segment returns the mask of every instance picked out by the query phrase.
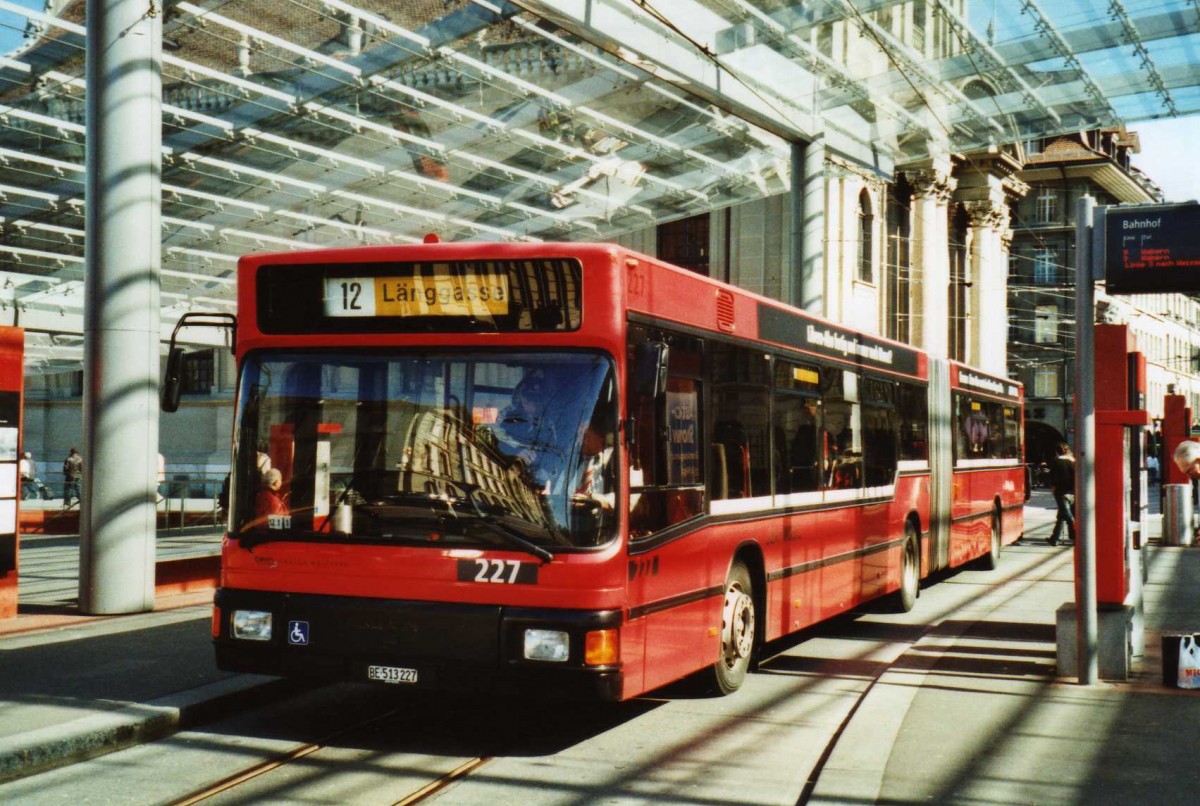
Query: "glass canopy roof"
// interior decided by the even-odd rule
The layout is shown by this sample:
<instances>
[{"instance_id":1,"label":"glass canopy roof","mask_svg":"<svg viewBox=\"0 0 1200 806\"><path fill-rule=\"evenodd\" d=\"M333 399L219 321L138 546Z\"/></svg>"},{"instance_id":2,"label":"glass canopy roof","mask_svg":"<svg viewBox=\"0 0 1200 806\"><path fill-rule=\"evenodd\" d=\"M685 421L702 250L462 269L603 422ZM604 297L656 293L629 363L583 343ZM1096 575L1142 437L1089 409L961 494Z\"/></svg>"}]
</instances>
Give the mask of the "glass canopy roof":
<instances>
[{"instance_id":1,"label":"glass canopy roof","mask_svg":"<svg viewBox=\"0 0 1200 806\"><path fill-rule=\"evenodd\" d=\"M661 222L787 191L792 143L821 138L828 149L889 177L895 165L923 159L932 152L966 152L1049 134L1200 112L1200 0L476 0L217 0L168 3L163 28L163 318L168 326L186 309L232 310L235 259L248 252L416 241L432 230L446 240L602 240ZM51 15L0 1L26 34L18 48L0 58L0 321L27 327L31 373L79 367L83 296L85 94L83 0L50 2Z\"/></svg>"}]
</instances>

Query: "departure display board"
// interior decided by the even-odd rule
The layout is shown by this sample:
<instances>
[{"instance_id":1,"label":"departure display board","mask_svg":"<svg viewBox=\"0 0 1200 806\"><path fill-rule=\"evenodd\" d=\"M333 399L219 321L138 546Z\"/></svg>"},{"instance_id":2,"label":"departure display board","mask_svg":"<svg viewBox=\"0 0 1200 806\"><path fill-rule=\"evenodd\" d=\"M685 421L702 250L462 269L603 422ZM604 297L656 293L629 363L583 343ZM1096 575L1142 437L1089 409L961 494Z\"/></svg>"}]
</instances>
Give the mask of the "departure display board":
<instances>
[{"instance_id":1,"label":"departure display board","mask_svg":"<svg viewBox=\"0 0 1200 806\"><path fill-rule=\"evenodd\" d=\"M1116 294L1186 292L1200 292L1200 204L1192 202L1178 205L1152 205L1105 208L1104 235L1104 272L1108 292Z\"/></svg>"}]
</instances>

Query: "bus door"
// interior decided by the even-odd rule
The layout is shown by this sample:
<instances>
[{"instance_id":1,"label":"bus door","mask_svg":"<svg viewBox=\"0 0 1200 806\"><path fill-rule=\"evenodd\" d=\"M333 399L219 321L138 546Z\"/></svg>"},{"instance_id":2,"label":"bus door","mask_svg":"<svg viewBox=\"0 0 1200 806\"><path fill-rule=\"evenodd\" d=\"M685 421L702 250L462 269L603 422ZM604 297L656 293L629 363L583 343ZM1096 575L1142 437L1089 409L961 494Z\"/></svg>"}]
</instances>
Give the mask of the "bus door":
<instances>
[{"instance_id":1,"label":"bus door","mask_svg":"<svg viewBox=\"0 0 1200 806\"><path fill-rule=\"evenodd\" d=\"M629 606L631 614L646 620L638 628L644 629L646 688L653 688L716 659L717 641L704 641L709 627L720 622L720 597L695 595L713 586L712 553L699 519L707 510L704 486L702 344L698 339L631 324L628 344L627 415L632 422L629 456L629 545L630 559ZM651 384L648 362L665 361L665 378Z\"/></svg>"}]
</instances>

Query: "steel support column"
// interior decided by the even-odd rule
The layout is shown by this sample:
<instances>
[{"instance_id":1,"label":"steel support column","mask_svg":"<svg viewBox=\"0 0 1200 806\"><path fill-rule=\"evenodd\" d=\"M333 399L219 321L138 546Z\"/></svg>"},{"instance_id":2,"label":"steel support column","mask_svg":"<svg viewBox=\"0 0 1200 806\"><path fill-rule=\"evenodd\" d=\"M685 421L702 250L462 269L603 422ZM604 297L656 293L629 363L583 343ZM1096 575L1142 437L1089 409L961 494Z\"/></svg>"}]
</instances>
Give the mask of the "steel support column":
<instances>
[{"instance_id":1,"label":"steel support column","mask_svg":"<svg viewBox=\"0 0 1200 806\"><path fill-rule=\"evenodd\" d=\"M159 373L161 125L161 7L138 0L89 0L87 26L86 242L83 449L85 463L81 509L80 606L84 613L107 614L138 612L154 609L154 587L158 429L157 390Z\"/></svg>"},{"instance_id":2,"label":"steel support column","mask_svg":"<svg viewBox=\"0 0 1200 806\"><path fill-rule=\"evenodd\" d=\"M1076 530L1077 548L1076 561L1077 665L1078 682L1083 685L1096 685L1099 673L1097 568L1096 564L1095 473L1096 451L1094 367L1094 343L1095 319L1094 284L1096 275L1092 252L1095 199L1084 195L1076 203L1075 352L1075 414L1077 466L1076 475Z\"/></svg>"}]
</instances>

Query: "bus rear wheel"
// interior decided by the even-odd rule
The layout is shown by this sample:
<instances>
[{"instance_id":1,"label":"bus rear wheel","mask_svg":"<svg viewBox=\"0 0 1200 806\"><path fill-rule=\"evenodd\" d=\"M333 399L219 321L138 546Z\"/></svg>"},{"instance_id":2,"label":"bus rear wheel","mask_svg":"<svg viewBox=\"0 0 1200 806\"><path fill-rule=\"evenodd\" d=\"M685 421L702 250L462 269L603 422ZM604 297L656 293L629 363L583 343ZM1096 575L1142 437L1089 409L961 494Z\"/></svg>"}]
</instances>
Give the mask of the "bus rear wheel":
<instances>
[{"instance_id":1,"label":"bus rear wheel","mask_svg":"<svg viewBox=\"0 0 1200 806\"><path fill-rule=\"evenodd\" d=\"M906 613L913 609L919 595L920 575L919 543L916 527L910 522L905 525L905 536L902 552L902 558L900 588L895 594L894 603L896 611Z\"/></svg>"},{"instance_id":2,"label":"bus rear wheel","mask_svg":"<svg viewBox=\"0 0 1200 806\"><path fill-rule=\"evenodd\" d=\"M992 516L989 552L980 558L980 567L984 570L994 570L998 567L1002 550L1001 520L999 512L995 511Z\"/></svg>"},{"instance_id":3,"label":"bus rear wheel","mask_svg":"<svg viewBox=\"0 0 1200 806\"><path fill-rule=\"evenodd\" d=\"M749 669L756 641L756 616L751 575L745 564L739 561L731 567L725 587L722 611L720 654L712 669L713 678L717 691L723 695L730 694L742 686Z\"/></svg>"}]
</instances>

